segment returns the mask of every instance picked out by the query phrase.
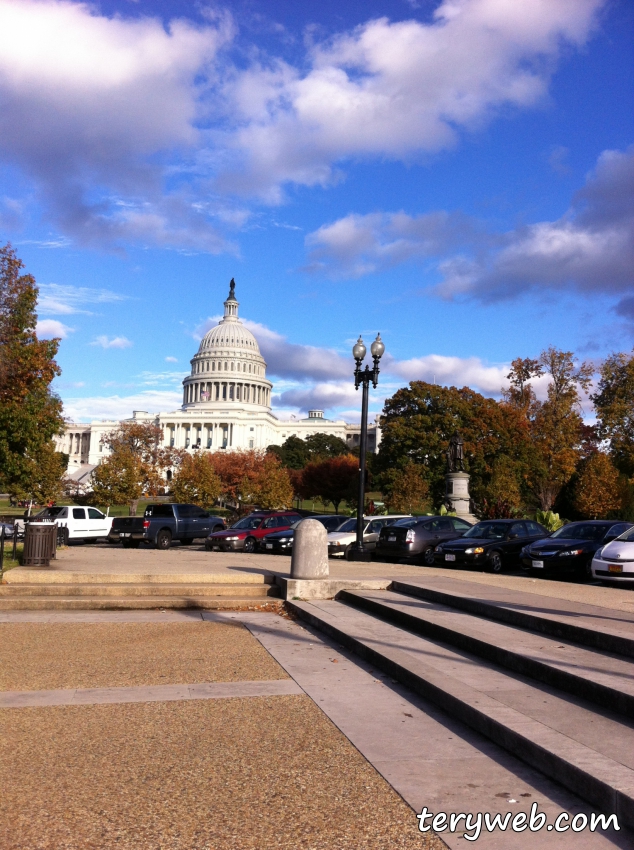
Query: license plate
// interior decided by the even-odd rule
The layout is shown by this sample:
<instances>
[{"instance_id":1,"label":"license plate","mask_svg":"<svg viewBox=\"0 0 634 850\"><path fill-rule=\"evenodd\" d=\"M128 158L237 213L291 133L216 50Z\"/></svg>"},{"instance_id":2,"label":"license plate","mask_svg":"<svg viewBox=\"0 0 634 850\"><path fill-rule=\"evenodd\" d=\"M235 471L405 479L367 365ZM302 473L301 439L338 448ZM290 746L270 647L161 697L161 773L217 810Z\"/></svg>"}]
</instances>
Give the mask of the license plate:
<instances>
[{"instance_id":1,"label":"license plate","mask_svg":"<svg viewBox=\"0 0 634 850\"><path fill-rule=\"evenodd\" d=\"M130 537L131 535L131 533L121 533L120 536L123 537Z\"/></svg>"},{"instance_id":2,"label":"license plate","mask_svg":"<svg viewBox=\"0 0 634 850\"><path fill-rule=\"evenodd\" d=\"M396 537L394 536L389 536L388 538L388 542L394 542L396 541Z\"/></svg>"},{"instance_id":3,"label":"license plate","mask_svg":"<svg viewBox=\"0 0 634 850\"><path fill-rule=\"evenodd\" d=\"M542 561L533 560L532 563L532 567L535 568L544 568L544 562Z\"/></svg>"},{"instance_id":4,"label":"license plate","mask_svg":"<svg viewBox=\"0 0 634 850\"><path fill-rule=\"evenodd\" d=\"M622 565L610 564L608 567L608 571L611 573L622 573L623 571Z\"/></svg>"},{"instance_id":5,"label":"license plate","mask_svg":"<svg viewBox=\"0 0 634 850\"><path fill-rule=\"evenodd\" d=\"M453 554L445 554L445 561L454 561L456 560L456 556Z\"/></svg>"},{"instance_id":6,"label":"license plate","mask_svg":"<svg viewBox=\"0 0 634 850\"><path fill-rule=\"evenodd\" d=\"M265 545L267 549L271 549L273 548L273 544L267 543Z\"/></svg>"}]
</instances>

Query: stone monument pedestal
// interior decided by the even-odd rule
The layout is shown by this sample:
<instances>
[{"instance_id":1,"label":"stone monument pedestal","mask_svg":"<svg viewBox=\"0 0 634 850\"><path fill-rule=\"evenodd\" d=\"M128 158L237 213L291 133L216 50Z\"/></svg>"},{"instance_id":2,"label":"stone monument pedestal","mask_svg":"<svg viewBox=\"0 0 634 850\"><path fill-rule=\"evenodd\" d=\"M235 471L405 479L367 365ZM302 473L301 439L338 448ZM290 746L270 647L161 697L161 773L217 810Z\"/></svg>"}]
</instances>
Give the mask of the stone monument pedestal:
<instances>
[{"instance_id":1,"label":"stone monument pedestal","mask_svg":"<svg viewBox=\"0 0 634 850\"><path fill-rule=\"evenodd\" d=\"M463 471L447 472L445 476L446 488L446 498L448 506L460 518L472 523L478 522L477 518L471 514L470 509L469 474Z\"/></svg>"}]
</instances>

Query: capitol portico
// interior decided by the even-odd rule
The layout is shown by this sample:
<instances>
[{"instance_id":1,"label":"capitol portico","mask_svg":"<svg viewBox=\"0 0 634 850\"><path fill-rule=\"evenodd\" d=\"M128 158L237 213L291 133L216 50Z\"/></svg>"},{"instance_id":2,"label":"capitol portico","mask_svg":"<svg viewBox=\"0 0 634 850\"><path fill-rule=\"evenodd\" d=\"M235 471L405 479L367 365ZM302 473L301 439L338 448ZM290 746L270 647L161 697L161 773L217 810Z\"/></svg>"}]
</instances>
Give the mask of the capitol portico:
<instances>
[{"instance_id":1,"label":"capitol portico","mask_svg":"<svg viewBox=\"0 0 634 850\"><path fill-rule=\"evenodd\" d=\"M232 279L229 295L224 304L224 317L202 338L197 352L191 360L191 373L183 380L183 403L181 408L172 412L151 413L144 411L134 411L132 420L151 422L162 426L164 445L189 450L209 450L264 449L270 445L279 445L292 435L302 438L319 433L338 436L352 447L359 445L360 426L347 424L342 420L327 420L321 410L310 410L306 419L279 420L271 411L272 384L266 377L266 365L255 336L240 322L234 284ZM88 424L68 423L63 435L57 439L58 450L69 453L69 474L78 481L85 481L93 470L107 455L102 436L120 425L118 421L94 421ZM380 430L377 423L369 425L368 450L375 451L380 440Z\"/></svg>"}]
</instances>

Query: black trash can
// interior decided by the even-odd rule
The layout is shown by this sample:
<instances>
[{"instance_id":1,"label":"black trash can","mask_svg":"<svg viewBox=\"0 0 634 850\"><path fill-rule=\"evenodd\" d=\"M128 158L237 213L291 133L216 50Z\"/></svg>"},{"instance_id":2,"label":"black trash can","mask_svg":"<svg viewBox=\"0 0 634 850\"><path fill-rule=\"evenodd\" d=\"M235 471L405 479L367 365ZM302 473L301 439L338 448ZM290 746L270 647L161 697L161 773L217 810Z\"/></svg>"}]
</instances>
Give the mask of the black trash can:
<instances>
[{"instance_id":1,"label":"black trash can","mask_svg":"<svg viewBox=\"0 0 634 850\"><path fill-rule=\"evenodd\" d=\"M50 560L56 557L57 524L50 522L26 522L22 566L50 566Z\"/></svg>"}]
</instances>

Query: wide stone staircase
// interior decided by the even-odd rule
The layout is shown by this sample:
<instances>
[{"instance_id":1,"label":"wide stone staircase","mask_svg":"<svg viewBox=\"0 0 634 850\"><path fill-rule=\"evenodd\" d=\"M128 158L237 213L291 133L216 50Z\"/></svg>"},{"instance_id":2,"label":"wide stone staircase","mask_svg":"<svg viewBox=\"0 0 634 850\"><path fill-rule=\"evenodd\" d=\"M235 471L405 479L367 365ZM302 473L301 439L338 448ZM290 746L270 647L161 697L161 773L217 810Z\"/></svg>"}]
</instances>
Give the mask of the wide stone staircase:
<instances>
[{"instance_id":1,"label":"wide stone staircase","mask_svg":"<svg viewBox=\"0 0 634 850\"><path fill-rule=\"evenodd\" d=\"M6 573L4 583L0 584L0 611L51 610L98 610L165 609L279 609L282 604L278 587L274 585L272 576L252 573L230 575L222 574L112 574L16 569Z\"/></svg>"},{"instance_id":2,"label":"wide stone staircase","mask_svg":"<svg viewBox=\"0 0 634 850\"><path fill-rule=\"evenodd\" d=\"M634 828L634 618L626 612L438 577L413 581L395 581L389 590L343 590L332 600L308 602L289 600L286 605L301 619L442 710L522 761L532 766L605 814L617 813L622 827Z\"/></svg>"}]
</instances>

